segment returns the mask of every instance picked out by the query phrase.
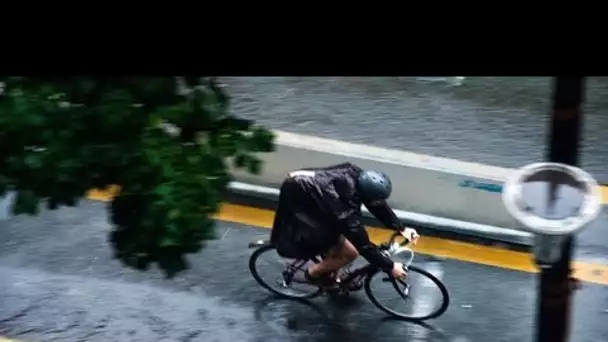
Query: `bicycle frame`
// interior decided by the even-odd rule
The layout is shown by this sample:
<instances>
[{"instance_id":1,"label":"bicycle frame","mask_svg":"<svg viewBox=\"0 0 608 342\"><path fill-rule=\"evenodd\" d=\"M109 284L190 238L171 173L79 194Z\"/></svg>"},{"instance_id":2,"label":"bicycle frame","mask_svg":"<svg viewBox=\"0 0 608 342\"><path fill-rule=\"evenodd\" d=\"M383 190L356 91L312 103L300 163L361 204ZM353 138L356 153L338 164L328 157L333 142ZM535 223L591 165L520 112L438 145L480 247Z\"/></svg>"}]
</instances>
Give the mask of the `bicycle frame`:
<instances>
[{"instance_id":1,"label":"bicycle frame","mask_svg":"<svg viewBox=\"0 0 608 342\"><path fill-rule=\"evenodd\" d=\"M412 250L404 245L399 244L394 242L395 238L401 234L395 232L390 238L389 242L382 244L378 247L382 252L387 253L389 257L394 257L392 256L398 255L404 252L409 252L410 255L406 263L404 263L404 268L407 269L412 262L415 254ZM377 267L371 264L367 263L367 264L356 269L352 271L344 278L340 280L340 288L347 288L349 284L356 279L368 276L378 271Z\"/></svg>"},{"instance_id":2,"label":"bicycle frame","mask_svg":"<svg viewBox=\"0 0 608 342\"><path fill-rule=\"evenodd\" d=\"M408 259L404 264L404 267L406 271L409 266L412 262L415 254L407 245L403 245L395 242L396 237L400 236L400 232L395 232L388 241L378 246L381 251L388 254L387 256L392 257L400 254L404 252L409 252L410 255ZM340 280L340 288L347 290L349 284L350 284L356 279L370 275L378 271L377 267L367 263L367 264L352 271L344 278ZM309 261L316 263L322 262L319 258L314 257L306 260L302 259L296 260L290 264L283 272L283 278L287 286L292 281L295 274L300 269ZM259 240L249 244L249 248L255 248L264 246L269 244L269 241L265 240Z\"/></svg>"}]
</instances>

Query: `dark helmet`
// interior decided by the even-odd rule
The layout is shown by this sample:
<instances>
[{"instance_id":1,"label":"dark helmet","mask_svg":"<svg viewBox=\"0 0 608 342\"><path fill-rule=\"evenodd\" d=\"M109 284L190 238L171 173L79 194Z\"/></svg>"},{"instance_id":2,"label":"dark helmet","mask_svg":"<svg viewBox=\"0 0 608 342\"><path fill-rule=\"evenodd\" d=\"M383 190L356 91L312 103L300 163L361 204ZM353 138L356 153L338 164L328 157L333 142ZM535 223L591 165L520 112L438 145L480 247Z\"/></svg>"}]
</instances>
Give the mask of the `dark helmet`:
<instances>
[{"instance_id":1,"label":"dark helmet","mask_svg":"<svg viewBox=\"0 0 608 342\"><path fill-rule=\"evenodd\" d=\"M364 171L359 175L357 183L357 188L360 195L362 198L371 201L388 199L391 194L392 190L392 184L390 179L387 174L377 171L367 170L369 171Z\"/></svg>"}]
</instances>

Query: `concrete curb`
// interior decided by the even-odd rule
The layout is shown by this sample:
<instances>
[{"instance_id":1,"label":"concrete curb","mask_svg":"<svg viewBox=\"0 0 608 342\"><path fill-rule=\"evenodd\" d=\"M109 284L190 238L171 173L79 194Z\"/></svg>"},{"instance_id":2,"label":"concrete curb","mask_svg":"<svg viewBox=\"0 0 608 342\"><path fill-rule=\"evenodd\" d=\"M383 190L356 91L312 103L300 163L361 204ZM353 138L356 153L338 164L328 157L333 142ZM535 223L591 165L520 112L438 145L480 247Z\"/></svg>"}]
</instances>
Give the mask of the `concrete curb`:
<instances>
[{"instance_id":1,"label":"concrete curb","mask_svg":"<svg viewBox=\"0 0 608 342\"><path fill-rule=\"evenodd\" d=\"M403 223L418 228L423 228L431 231L435 231L439 235L449 234L450 235L463 235L470 238L476 238L484 241L493 243L498 242L511 245L528 247L533 245L533 235L523 231L467 222L422 214L399 210L394 211ZM259 199L268 201L277 202L279 195L279 189L268 187L255 185L239 182L232 182L229 187L232 194L247 198ZM368 218L373 219L373 216L364 208L364 215Z\"/></svg>"}]
</instances>

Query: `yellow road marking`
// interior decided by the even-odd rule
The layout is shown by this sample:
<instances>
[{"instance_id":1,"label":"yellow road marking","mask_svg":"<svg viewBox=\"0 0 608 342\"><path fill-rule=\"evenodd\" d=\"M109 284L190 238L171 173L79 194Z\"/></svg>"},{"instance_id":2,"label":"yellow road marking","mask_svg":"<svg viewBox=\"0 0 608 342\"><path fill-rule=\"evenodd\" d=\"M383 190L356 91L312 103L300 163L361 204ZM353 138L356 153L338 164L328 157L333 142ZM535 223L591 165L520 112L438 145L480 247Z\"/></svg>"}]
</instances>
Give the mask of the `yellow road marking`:
<instances>
[{"instance_id":1,"label":"yellow road marking","mask_svg":"<svg viewBox=\"0 0 608 342\"><path fill-rule=\"evenodd\" d=\"M530 253L521 252L463 242L432 237L423 236L413 250L419 253L431 255L507 269L534 273L538 272ZM220 220L271 229L274 216L274 211L239 205L224 203L214 218ZM576 261L573 263L574 269L574 276L578 279L597 284L608 285L608 265ZM384 242L390 235L392 231L375 227L367 227L371 239L375 242ZM111 199L118 189L112 188L107 191L92 190L88 194L88 198L96 200L107 201ZM604 188L604 195L608 195L608 190Z\"/></svg>"},{"instance_id":2,"label":"yellow road marking","mask_svg":"<svg viewBox=\"0 0 608 342\"><path fill-rule=\"evenodd\" d=\"M94 189L90 190L86 193L86 197L89 199L94 200L105 201L109 201L117 194L119 190L119 186L111 186L104 190L98 189Z\"/></svg>"},{"instance_id":3,"label":"yellow road marking","mask_svg":"<svg viewBox=\"0 0 608 342\"><path fill-rule=\"evenodd\" d=\"M118 191L120 187L112 186L105 190L101 190L95 189L91 190L87 193L87 197L91 199L97 200L101 200L106 201L112 198ZM600 186L600 190L602 197L602 204L608 204L608 186Z\"/></svg>"},{"instance_id":4,"label":"yellow road marking","mask_svg":"<svg viewBox=\"0 0 608 342\"><path fill-rule=\"evenodd\" d=\"M497 267L514 270L535 273L539 271L534 264L530 253L520 252L463 242L432 237L424 236L414 248L417 253L433 255L463 261ZM271 229L274 215L273 211L232 204L223 204L215 219ZM608 265L574 261L574 276L578 279L596 284L608 285ZM388 230L374 227L367 227L371 239L376 243L386 241L390 236L392 232Z\"/></svg>"},{"instance_id":5,"label":"yellow road marking","mask_svg":"<svg viewBox=\"0 0 608 342\"><path fill-rule=\"evenodd\" d=\"M119 188L118 186L111 186L105 190L101 190L95 189L91 190L87 193L87 197L94 200L101 200L106 201L110 199L118 192ZM602 197L602 204L608 204L608 186L600 186L600 190Z\"/></svg>"}]
</instances>

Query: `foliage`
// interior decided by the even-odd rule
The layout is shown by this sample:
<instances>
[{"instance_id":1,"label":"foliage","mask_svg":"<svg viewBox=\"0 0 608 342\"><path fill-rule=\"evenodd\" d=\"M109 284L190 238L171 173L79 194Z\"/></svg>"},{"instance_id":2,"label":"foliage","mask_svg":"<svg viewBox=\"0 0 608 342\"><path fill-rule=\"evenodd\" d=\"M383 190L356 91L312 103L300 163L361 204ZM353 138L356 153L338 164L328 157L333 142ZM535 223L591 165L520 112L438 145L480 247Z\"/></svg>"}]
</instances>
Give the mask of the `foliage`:
<instances>
[{"instance_id":1,"label":"foliage","mask_svg":"<svg viewBox=\"0 0 608 342\"><path fill-rule=\"evenodd\" d=\"M188 267L185 255L199 251L205 241L213 237L213 222L211 215L216 211L231 179L228 168L230 162L253 173L260 172L261 162L255 153L273 151L273 136L271 132L248 121L235 118L228 113L229 98L215 79L203 77L133 77L111 78L85 77L0 77L0 186L0 196L7 191L17 191L13 213L36 215L42 200L50 210L64 205L73 206L92 188L102 189L117 184L120 190L109 206L111 220L115 225L110 237L116 257L127 265L144 270L156 261L169 277Z\"/></svg>"}]
</instances>

